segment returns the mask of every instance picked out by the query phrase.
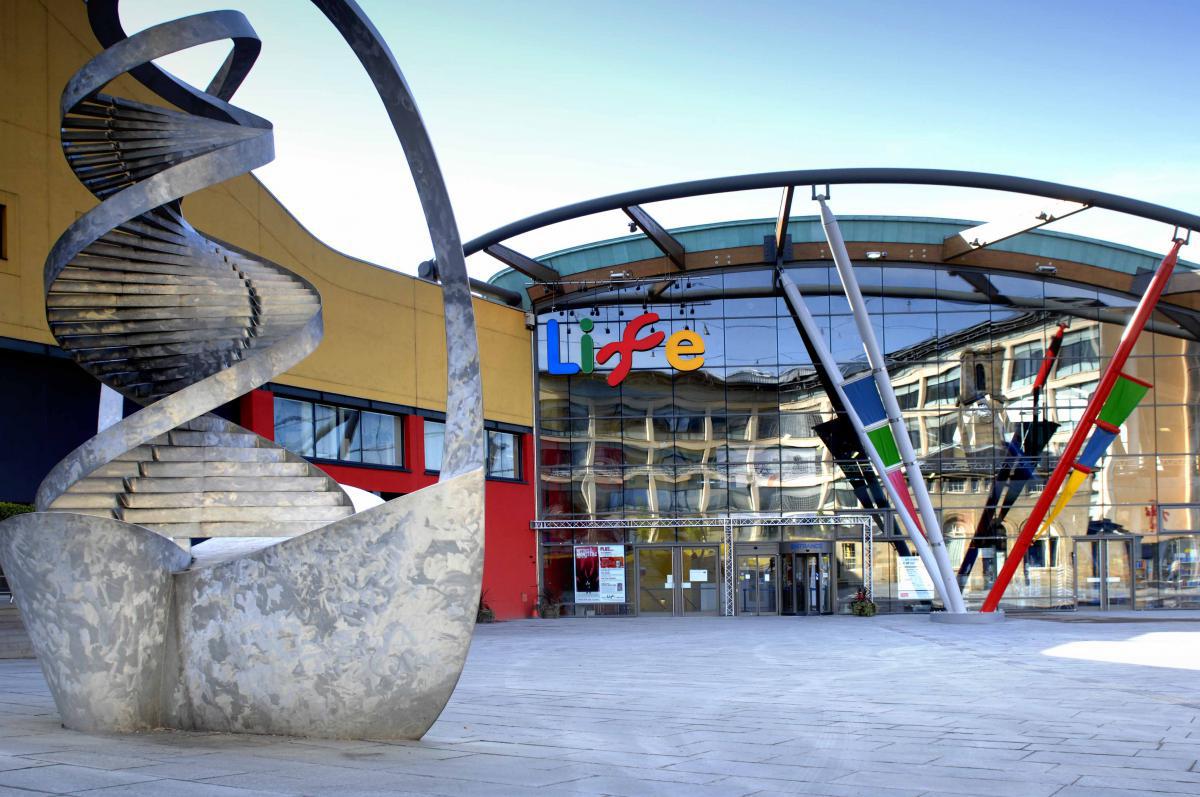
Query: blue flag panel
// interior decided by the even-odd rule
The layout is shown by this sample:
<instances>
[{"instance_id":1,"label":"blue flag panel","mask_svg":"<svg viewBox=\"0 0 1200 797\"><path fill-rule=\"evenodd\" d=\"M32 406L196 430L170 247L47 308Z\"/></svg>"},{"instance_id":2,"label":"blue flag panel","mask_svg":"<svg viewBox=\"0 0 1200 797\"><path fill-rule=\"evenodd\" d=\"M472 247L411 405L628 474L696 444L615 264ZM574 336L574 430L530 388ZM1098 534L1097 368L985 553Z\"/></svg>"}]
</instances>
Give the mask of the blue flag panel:
<instances>
[{"instance_id":1,"label":"blue flag panel","mask_svg":"<svg viewBox=\"0 0 1200 797\"><path fill-rule=\"evenodd\" d=\"M1076 461L1087 468L1094 470L1097 463L1117 436L1116 432L1111 432L1097 426L1093 431L1082 452Z\"/></svg>"},{"instance_id":2,"label":"blue flag panel","mask_svg":"<svg viewBox=\"0 0 1200 797\"><path fill-rule=\"evenodd\" d=\"M869 374L844 383L844 390L848 400L859 416L864 427L869 427L875 424L886 420L887 416L873 375Z\"/></svg>"}]
</instances>

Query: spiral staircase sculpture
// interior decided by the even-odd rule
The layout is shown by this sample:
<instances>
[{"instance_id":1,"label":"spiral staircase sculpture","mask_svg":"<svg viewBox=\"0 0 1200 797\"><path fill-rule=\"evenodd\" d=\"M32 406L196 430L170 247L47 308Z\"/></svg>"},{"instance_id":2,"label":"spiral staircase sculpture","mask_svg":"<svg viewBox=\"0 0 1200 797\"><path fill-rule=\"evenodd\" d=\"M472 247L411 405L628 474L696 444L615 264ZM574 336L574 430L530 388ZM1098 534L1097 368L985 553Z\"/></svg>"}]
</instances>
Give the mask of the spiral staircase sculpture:
<instances>
[{"instance_id":1,"label":"spiral staircase sculpture","mask_svg":"<svg viewBox=\"0 0 1200 797\"><path fill-rule=\"evenodd\" d=\"M89 0L89 20L104 50L71 78L62 97L62 142L69 166L101 203L65 231L48 256L45 272L47 320L56 340L86 371L143 408L85 442L52 470L38 490L37 511L0 526L0 555L64 722L79 730L129 731L158 727L341 737L419 738L436 719L455 686L469 646L482 575L483 529L482 401L473 313L461 243L431 144L397 64L374 27L352 0L313 0L355 51L379 91L413 171L442 277L448 353L447 431L440 483L358 514L339 485L303 459L210 412L297 364L317 347L323 334L320 296L312 285L279 265L205 237L190 226L181 211L184 196L263 165L273 158L271 123L229 103L257 57L260 43L244 15L229 10L184 17L126 37L118 17L118 0ZM229 39L231 52L205 91L188 85L151 63L178 50ZM176 108L160 107L102 93L111 82L127 72ZM213 537L190 554L174 541Z\"/></svg>"}]
</instances>

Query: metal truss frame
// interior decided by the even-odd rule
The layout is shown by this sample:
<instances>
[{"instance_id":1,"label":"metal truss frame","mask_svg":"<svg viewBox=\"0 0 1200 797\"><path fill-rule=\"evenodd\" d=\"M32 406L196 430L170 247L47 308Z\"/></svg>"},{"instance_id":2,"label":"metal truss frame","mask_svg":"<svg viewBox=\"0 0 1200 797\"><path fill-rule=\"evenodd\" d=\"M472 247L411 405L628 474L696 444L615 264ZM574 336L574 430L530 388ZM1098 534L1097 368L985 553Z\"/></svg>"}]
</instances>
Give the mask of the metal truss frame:
<instances>
[{"instance_id":1,"label":"metal truss frame","mask_svg":"<svg viewBox=\"0 0 1200 797\"><path fill-rule=\"evenodd\" d=\"M723 585L724 589L723 616L736 616L735 550L734 529L755 526L812 526L829 524L848 525L859 525L862 530L864 588L869 599L873 599L873 554L874 526L870 514L840 513L832 515L807 514L765 517L749 515L733 515L697 518L625 518L536 520L529 523L533 531L552 530L649 528L653 527L668 528L701 527L723 529L722 541L725 548Z\"/></svg>"}]
</instances>

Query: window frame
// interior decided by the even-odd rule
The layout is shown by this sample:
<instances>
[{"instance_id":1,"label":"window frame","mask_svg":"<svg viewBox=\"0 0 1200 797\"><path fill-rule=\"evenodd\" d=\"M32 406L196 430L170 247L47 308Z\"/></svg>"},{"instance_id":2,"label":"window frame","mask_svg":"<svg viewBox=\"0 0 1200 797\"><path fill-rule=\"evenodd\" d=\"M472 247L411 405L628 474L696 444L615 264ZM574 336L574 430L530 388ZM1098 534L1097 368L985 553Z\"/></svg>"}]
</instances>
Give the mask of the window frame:
<instances>
[{"instance_id":1,"label":"window frame","mask_svg":"<svg viewBox=\"0 0 1200 797\"><path fill-rule=\"evenodd\" d=\"M406 438L404 414L382 412L378 410L340 404L323 399L315 400L288 395L274 394L273 399L273 432L276 442L291 453L301 457L312 463L333 464L343 466L372 468L391 471L408 472L405 444ZM391 419L397 438L394 446L399 464L389 464L341 458L344 441L340 437L344 417L353 412L358 414L357 435L359 443L357 449L361 458L364 449L362 444L363 414L367 413ZM309 418L312 453L308 454L288 448L280 440L277 406L280 401L292 402L310 407ZM318 445L321 439L317 427L319 411L318 406L333 411L334 426L329 431L337 448L338 457L317 456Z\"/></svg>"}]
</instances>

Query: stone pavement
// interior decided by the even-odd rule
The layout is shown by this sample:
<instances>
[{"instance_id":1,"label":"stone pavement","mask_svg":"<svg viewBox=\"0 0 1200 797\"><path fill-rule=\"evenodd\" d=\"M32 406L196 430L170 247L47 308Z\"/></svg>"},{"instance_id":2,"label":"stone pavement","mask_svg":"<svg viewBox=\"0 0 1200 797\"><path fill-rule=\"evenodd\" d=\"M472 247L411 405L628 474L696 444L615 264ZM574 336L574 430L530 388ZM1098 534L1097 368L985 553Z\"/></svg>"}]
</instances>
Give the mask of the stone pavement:
<instances>
[{"instance_id":1,"label":"stone pavement","mask_svg":"<svg viewBox=\"0 0 1200 797\"><path fill-rule=\"evenodd\" d=\"M62 729L39 669L32 660L0 661L0 797L43 792L100 795L416 795L592 795L710 797L739 795L1100 797L1200 794L1200 613L1150 613L1123 617L1069 616L1054 620L1012 619L997 627L936 626L923 616L860 618L617 619L524 621L479 627L462 682L442 718L421 743L338 742L166 732L124 737L91 737Z\"/></svg>"}]
</instances>

